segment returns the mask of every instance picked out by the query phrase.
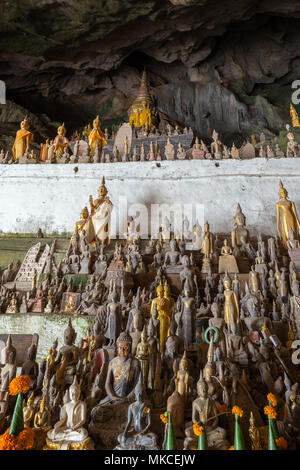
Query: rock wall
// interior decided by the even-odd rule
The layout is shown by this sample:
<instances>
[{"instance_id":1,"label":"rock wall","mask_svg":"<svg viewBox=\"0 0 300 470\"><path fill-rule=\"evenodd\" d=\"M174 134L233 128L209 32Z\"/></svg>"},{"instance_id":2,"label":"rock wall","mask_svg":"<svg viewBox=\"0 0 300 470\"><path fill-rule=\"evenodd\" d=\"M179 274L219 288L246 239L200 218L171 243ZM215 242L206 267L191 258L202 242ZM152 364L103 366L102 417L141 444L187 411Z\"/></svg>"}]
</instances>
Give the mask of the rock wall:
<instances>
[{"instance_id":1,"label":"rock wall","mask_svg":"<svg viewBox=\"0 0 300 470\"><path fill-rule=\"evenodd\" d=\"M236 206L239 201L247 219L247 225L254 236L258 230L266 234L274 234L276 226L276 217L275 204L278 199L279 178L281 178L289 193L290 199L294 201L300 214L300 168L298 159L268 159L257 158L252 160L190 161L134 162L105 164L31 165L0 165L0 230L5 233L36 233L39 227L47 234L72 232L81 210L88 202L90 194L97 198L97 190L104 174L110 198L114 205L113 215L119 224L120 234L126 232L127 208L132 216L146 208L150 220L151 212L151 205L160 204L174 205L179 204L182 210L184 204L190 204L197 209L201 225L207 218L213 232L228 232L232 230Z\"/></svg>"}]
</instances>

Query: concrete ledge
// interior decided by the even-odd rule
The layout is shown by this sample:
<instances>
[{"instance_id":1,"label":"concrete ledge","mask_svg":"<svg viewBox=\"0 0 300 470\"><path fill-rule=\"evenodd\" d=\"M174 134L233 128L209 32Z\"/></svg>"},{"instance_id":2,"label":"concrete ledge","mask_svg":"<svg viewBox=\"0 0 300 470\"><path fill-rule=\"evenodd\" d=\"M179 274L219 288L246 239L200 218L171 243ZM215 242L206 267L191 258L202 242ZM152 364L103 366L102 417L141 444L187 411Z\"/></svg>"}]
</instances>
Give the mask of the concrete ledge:
<instances>
[{"instance_id":1,"label":"concrete ledge","mask_svg":"<svg viewBox=\"0 0 300 470\"><path fill-rule=\"evenodd\" d=\"M199 203L204 205L204 218L210 222L212 231L226 232L232 229L234 212L239 201L247 218L247 224L252 232L259 230L267 234L273 234L275 229L275 204L278 199L279 178L281 178L289 193L289 197L295 202L300 213L300 159L265 159L257 158L252 160L188 161L134 162L101 164L33 165L0 165L0 203L1 231L5 233L35 233L40 226L45 233L61 233L73 231L74 222L79 219L80 210L87 204L90 193L95 199L102 176L105 176L110 197L114 205L115 214L119 213L119 196L127 197L128 205L143 204L149 208L151 204L191 204ZM122 212L119 218L119 223L126 224L126 215Z\"/></svg>"}]
</instances>

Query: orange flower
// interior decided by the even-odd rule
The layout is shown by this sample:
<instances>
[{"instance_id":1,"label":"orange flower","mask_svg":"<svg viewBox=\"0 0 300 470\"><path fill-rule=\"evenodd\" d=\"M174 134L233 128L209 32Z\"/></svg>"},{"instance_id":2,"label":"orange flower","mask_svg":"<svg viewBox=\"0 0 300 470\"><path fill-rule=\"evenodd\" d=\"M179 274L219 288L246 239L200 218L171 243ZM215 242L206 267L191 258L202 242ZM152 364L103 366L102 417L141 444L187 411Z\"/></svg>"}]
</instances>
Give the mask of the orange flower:
<instances>
[{"instance_id":1,"label":"orange flower","mask_svg":"<svg viewBox=\"0 0 300 470\"><path fill-rule=\"evenodd\" d=\"M198 423L194 423L193 426L193 430L195 435L198 436L202 435L204 430L203 426L199 426L199 424Z\"/></svg>"},{"instance_id":2,"label":"orange flower","mask_svg":"<svg viewBox=\"0 0 300 470\"><path fill-rule=\"evenodd\" d=\"M20 432L18 436L10 435L9 432L9 427L4 434L0 435L0 450L28 450L32 448L34 444L35 434L34 430L30 428L26 428Z\"/></svg>"},{"instance_id":3,"label":"orange flower","mask_svg":"<svg viewBox=\"0 0 300 470\"><path fill-rule=\"evenodd\" d=\"M228 409L226 405L227 404L216 404L217 409L218 413L224 413L228 411Z\"/></svg>"},{"instance_id":4,"label":"orange flower","mask_svg":"<svg viewBox=\"0 0 300 470\"><path fill-rule=\"evenodd\" d=\"M270 393L267 396L267 398L270 403L273 407L276 407L277 405L277 400L274 394Z\"/></svg>"},{"instance_id":5,"label":"orange flower","mask_svg":"<svg viewBox=\"0 0 300 470\"><path fill-rule=\"evenodd\" d=\"M234 445L230 446L227 450L234 450L234 446L232 446Z\"/></svg>"},{"instance_id":6,"label":"orange flower","mask_svg":"<svg viewBox=\"0 0 300 470\"><path fill-rule=\"evenodd\" d=\"M275 419L277 415L276 411L274 407L270 405L269 405L265 407L264 408L264 414L269 415L267 416L271 419Z\"/></svg>"},{"instance_id":7,"label":"orange flower","mask_svg":"<svg viewBox=\"0 0 300 470\"><path fill-rule=\"evenodd\" d=\"M160 414L160 418L163 423L166 424L168 422L168 418L169 417L165 416L165 412L164 414Z\"/></svg>"},{"instance_id":8,"label":"orange flower","mask_svg":"<svg viewBox=\"0 0 300 470\"><path fill-rule=\"evenodd\" d=\"M235 405L232 409L232 414L237 415L241 418L243 415L243 411L240 407L236 406Z\"/></svg>"},{"instance_id":9,"label":"orange flower","mask_svg":"<svg viewBox=\"0 0 300 470\"><path fill-rule=\"evenodd\" d=\"M275 439L277 447L280 450L287 450L288 445L286 439L283 437L281 436L277 439Z\"/></svg>"},{"instance_id":10,"label":"orange flower","mask_svg":"<svg viewBox=\"0 0 300 470\"><path fill-rule=\"evenodd\" d=\"M10 382L9 387L9 391L11 395L16 395L21 392L21 393L25 394L30 388L31 384L31 380L29 376L27 375L22 375L15 378Z\"/></svg>"}]
</instances>

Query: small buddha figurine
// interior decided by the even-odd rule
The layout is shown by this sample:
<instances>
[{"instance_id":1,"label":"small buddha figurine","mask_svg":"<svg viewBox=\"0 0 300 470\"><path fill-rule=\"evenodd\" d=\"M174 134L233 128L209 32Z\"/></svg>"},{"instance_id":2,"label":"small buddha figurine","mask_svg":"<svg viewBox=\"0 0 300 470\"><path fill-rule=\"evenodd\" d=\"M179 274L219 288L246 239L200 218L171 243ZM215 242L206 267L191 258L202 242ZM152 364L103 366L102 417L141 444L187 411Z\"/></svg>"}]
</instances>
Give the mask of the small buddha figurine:
<instances>
[{"instance_id":1,"label":"small buddha figurine","mask_svg":"<svg viewBox=\"0 0 300 470\"><path fill-rule=\"evenodd\" d=\"M87 238L87 243L94 243L96 238L100 241L98 242L108 245L110 244L110 232L111 214L113 207L112 203L107 195L108 191L105 185L105 179L103 176L101 184L98 189L98 198L94 200L90 194L89 200L91 211L90 216L89 216L85 225L86 236Z\"/></svg>"},{"instance_id":2,"label":"small buddha figurine","mask_svg":"<svg viewBox=\"0 0 300 470\"><path fill-rule=\"evenodd\" d=\"M58 134L55 138L54 140L55 150L54 148L55 154L57 159L61 158L65 150L69 145L69 140L65 137L66 133L66 129L64 123L60 126L59 126L57 130Z\"/></svg>"},{"instance_id":3,"label":"small buddha figurine","mask_svg":"<svg viewBox=\"0 0 300 470\"><path fill-rule=\"evenodd\" d=\"M232 323L238 323L239 321L239 304L237 298L235 294L231 289L231 282L230 277L226 276L223 281L224 287L224 295L225 299L224 308L224 319L228 329L230 329Z\"/></svg>"},{"instance_id":4,"label":"small buddha figurine","mask_svg":"<svg viewBox=\"0 0 300 470\"><path fill-rule=\"evenodd\" d=\"M29 397L25 406L23 406L24 426L27 427L31 427L32 421L33 421L36 410L35 406L34 405L34 401L35 397L34 396L34 392L32 392Z\"/></svg>"},{"instance_id":5,"label":"small buddha figurine","mask_svg":"<svg viewBox=\"0 0 300 470\"><path fill-rule=\"evenodd\" d=\"M218 273L239 273L239 272L235 257L232 254L232 250L230 246L228 246L227 239L224 239L224 243L222 248L221 249L221 255L219 258L219 266Z\"/></svg>"},{"instance_id":6,"label":"small buddha figurine","mask_svg":"<svg viewBox=\"0 0 300 470\"><path fill-rule=\"evenodd\" d=\"M286 249L287 245L287 241L289 237L289 232L291 228L296 235L300 230L300 223L294 202L287 199L288 195L287 190L283 186L281 179L279 193L280 201L276 205L277 227L277 232L279 239L281 239L283 244Z\"/></svg>"},{"instance_id":7,"label":"small buddha figurine","mask_svg":"<svg viewBox=\"0 0 300 470\"><path fill-rule=\"evenodd\" d=\"M177 244L176 240L170 240L170 250L167 251L165 255L165 259L164 261L165 265L177 266L179 264L180 260L180 253L177 249Z\"/></svg>"},{"instance_id":8,"label":"small buddha figurine","mask_svg":"<svg viewBox=\"0 0 300 470\"><path fill-rule=\"evenodd\" d=\"M223 149L223 145L219 139L218 137L219 137L218 133L214 130L212 135L213 141L211 145L211 152L215 159L221 159L222 157Z\"/></svg>"},{"instance_id":9,"label":"small buddha figurine","mask_svg":"<svg viewBox=\"0 0 300 470\"><path fill-rule=\"evenodd\" d=\"M181 143L178 144L177 153L177 159L181 160L185 160L186 158L186 152L183 147Z\"/></svg>"},{"instance_id":10,"label":"small buddha figurine","mask_svg":"<svg viewBox=\"0 0 300 470\"><path fill-rule=\"evenodd\" d=\"M167 142L167 143L165 147L165 155L167 160L174 160L175 154L175 148L173 144L171 142L169 136Z\"/></svg>"},{"instance_id":11,"label":"small buddha figurine","mask_svg":"<svg viewBox=\"0 0 300 470\"><path fill-rule=\"evenodd\" d=\"M5 313L8 314L14 314L18 313L18 302L15 293L13 292Z\"/></svg>"},{"instance_id":12,"label":"small buddha figurine","mask_svg":"<svg viewBox=\"0 0 300 470\"><path fill-rule=\"evenodd\" d=\"M195 435L193 429L193 423L202 423L205 428L208 448L216 450L227 449L228 447L228 443L226 439L226 431L222 428L218 426L218 411L214 400L208 396L207 384L204 379L201 371L199 380L197 384L197 391L198 397L193 401L192 408L192 422L187 424L186 433L186 438L184 441L184 449L190 449L194 447L198 439Z\"/></svg>"},{"instance_id":13,"label":"small buddha figurine","mask_svg":"<svg viewBox=\"0 0 300 470\"><path fill-rule=\"evenodd\" d=\"M294 134L290 132L287 135L288 140L287 145L286 154L288 158L293 158L299 156L299 148L298 143L295 141Z\"/></svg>"},{"instance_id":14,"label":"small buddha figurine","mask_svg":"<svg viewBox=\"0 0 300 470\"><path fill-rule=\"evenodd\" d=\"M242 211L239 203L238 203L235 216L234 217L234 221L235 227L231 234L233 253L235 257L239 256L242 246L242 240L246 243L250 243L249 231L247 230L245 225L246 223L246 218Z\"/></svg>"},{"instance_id":15,"label":"small buddha figurine","mask_svg":"<svg viewBox=\"0 0 300 470\"><path fill-rule=\"evenodd\" d=\"M183 399L185 404L189 405L191 401L193 393L193 379L188 371L188 363L186 355L186 349L182 358L180 362L180 367L176 374L175 383L175 389L180 395Z\"/></svg>"},{"instance_id":16,"label":"small buddha figurine","mask_svg":"<svg viewBox=\"0 0 300 470\"><path fill-rule=\"evenodd\" d=\"M27 117L26 116L22 122L21 122L20 126L20 130L17 131L15 141L12 148L13 152L13 160L15 160L19 159L28 151L30 143L32 140L34 135L29 130L29 123L27 119Z\"/></svg>"},{"instance_id":17,"label":"small buddha figurine","mask_svg":"<svg viewBox=\"0 0 300 470\"><path fill-rule=\"evenodd\" d=\"M70 401L67 401L62 407L59 421L55 424L54 428L47 433L46 448L61 450L71 449L92 450L94 445L89 437L87 431L83 426L85 425L87 417L87 406L85 402L80 400L81 391L75 376L72 384L69 389L69 393Z\"/></svg>"},{"instance_id":18,"label":"small buddha figurine","mask_svg":"<svg viewBox=\"0 0 300 470\"><path fill-rule=\"evenodd\" d=\"M141 368L141 373L143 386L146 391L148 387L149 368L151 351L151 347L147 339L146 325L145 325L142 332L141 337L141 341L138 343L136 351L136 358L139 360Z\"/></svg>"},{"instance_id":19,"label":"small buddha figurine","mask_svg":"<svg viewBox=\"0 0 300 470\"><path fill-rule=\"evenodd\" d=\"M1 354L1 364L4 364L4 367L2 367L1 372L1 384L2 382L3 384L6 379L6 375L7 377L8 375L9 383L11 382L13 378L15 378L17 370L16 365L16 348L12 345L12 341L10 333L7 339L6 346L2 349Z\"/></svg>"},{"instance_id":20,"label":"small buddha figurine","mask_svg":"<svg viewBox=\"0 0 300 470\"><path fill-rule=\"evenodd\" d=\"M50 430L51 429L50 422L51 417L50 414L46 401L46 396L43 396L40 402L40 404L39 411L35 413L34 420L34 428L37 429L42 429L46 431Z\"/></svg>"},{"instance_id":21,"label":"small buddha figurine","mask_svg":"<svg viewBox=\"0 0 300 470\"><path fill-rule=\"evenodd\" d=\"M194 146L193 144L192 151L192 158L195 159L204 159L205 153L202 148L201 143L200 145L199 140L197 136L196 135Z\"/></svg>"},{"instance_id":22,"label":"small buddha figurine","mask_svg":"<svg viewBox=\"0 0 300 470\"><path fill-rule=\"evenodd\" d=\"M172 313L172 306L169 299L164 297L164 288L161 281L159 285L156 290L158 297L153 300L151 306L151 315L156 304L157 307L158 315L160 323L160 351L163 352L163 348L165 340L169 335L169 330Z\"/></svg>"},{"instance_id":23,"label":"small buddha figurine","mask_svg":"<svg viewBox=\"0 0 300 470\"><path fill-rule=\"evenodd\" d=\"M231 149L231 157L234 159L240 159L240 156L239 151L235 145L234 142Z\"/></svg>"},{"instance_id":24,"label":"small buddha figurine","mask_svg":"<svg viewBox=\"0 0 300 470\"><path fill-rule=\"evenodd\" d=\"M38 376L39 372L39 366L36 360L37 349L35 344L31 344L31 345L28 349L27 354L27 358L25 362L23 363L21 371L21 375L27 375L30 377L31 381L31 385L30 389L35 391Z\"/></svg>"},{"instance_id":25,"label":"small buddha figurine","mask_svg":"<svg viewBox=\"0 0 300 470\"><path fill-rule=\"evenodd\" d=\"M196 321L196 310L195 299L191 296L191 292L188 284L186 281L184 289L184 294L182 298L182 302L180 314L178 322L178 326L181 334L178 333L184 340L185 347L192 347L195 341L196 333L195 323Z\"/></svg>"},{"instance_id":26,"label":"small buddha figurine","mask_svg":"<svg viewBox=\"0 0 300 470\"><path fill-rule=\"evenodd\" d=\"M144 400L144 389L141 378L140 379L135 389L135 402L129 405L127 421L124 431L118 436L118 441L120 445L115 448L118 450L158 450L157 442L157 436L149 430L151 423L151 410L152 406L150 402Z\"/></svg>"},{"instance_id":27,"label":"small buddha figurine","mask_svg":"<svg viewBox=\"0 0 300 470\"><path fill-rule=\"evenodd\" d=\"M209 258L212 255L213 251L213 238L212 234L209 230L209 225L207 221L204 225L203 243L202 246L201 251L204 255L204 256Z\"/></svg>"},{"instance_id":28,"label":"small buddha figurine","mask_svg":"<svg viewBox=\"0 0 300 470\"><path fill-rule=\"evenodd\" d=\"M69 385L72 383L76 370L76 366L78 362L79 356L79 348L74 344L76 337L76 333L73 327L70 318L69 321L68 326L64 332L64 345L60 349L57 358L55 362L55 368L59 365L62 359L65 358L66 374L66 384Z\"/></svg>"},{"instance_id":29,"label":"small buddha figurine","mask_svg":"<svg viewBox=\"0 0 300 470\"><path fill-rule=\"evenodd\" d=\"M75 225L73 235L71 239L71 242L73 242L75 234L78 233L79 237L89 216L89 212L87 207L85 206L80 213L80 220L75 223Z\"/></svg>"},{"instance_id":30,"label":"small buddha figurine","mask_svg":"<svg viewBox=\"0 0 300 470\"><path fill-rule=\"evenodd\" d=\"M100 127L101 123L98 115L97 115L93 122L93 128L90 133L88 138L89 140L90 154L93 158L94 156L97 143L98 145L98 149L99 153L101 152L103 147L107 145L107 142L103 133Z\"/></svg>"},{"instance_id":31,"label":"small buddha figurine","mask_svg":"<svg viewBox=\"0 0 300 470\"><path fill-rule=\"evenodd\" d=\"M261 442L260 437L259 429L256 427L254 418L253 413L251 410L250 417L250 421L249 419L250 424L249 429L249 436L251 440L251 449L254 450L262 450Z\"/></svg>"}]
</instances>

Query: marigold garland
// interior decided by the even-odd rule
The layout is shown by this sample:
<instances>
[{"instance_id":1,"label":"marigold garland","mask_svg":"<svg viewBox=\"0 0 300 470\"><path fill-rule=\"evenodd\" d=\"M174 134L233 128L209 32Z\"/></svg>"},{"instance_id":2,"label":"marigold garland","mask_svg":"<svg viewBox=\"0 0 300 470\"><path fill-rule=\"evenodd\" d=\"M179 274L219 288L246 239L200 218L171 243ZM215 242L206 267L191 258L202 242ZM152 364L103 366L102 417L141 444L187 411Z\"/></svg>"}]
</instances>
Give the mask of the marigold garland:
<instances>
[{"instance_id":1,"label":"marigold garland","mask_svg":"<svg viewBox=\"0 0 300 470\"><path fill-rule=\"evenodd\" d=\"M288 445L286 439L283 437L281 436L277 439L275 439L276 444L278 449L281 450L287 450Z\"/></svg>"},{"instance_id":2,"label":"marigold garland","mask_svg":"<svg viewBox=\"0 0 300 470\"><path fill-rule=\"evenodd\" d=\"M200 436L202 435L204 430L203 426L201 426L197 423L194 423L193 425L193 429L194 433L196 436Z\"/></svg>"},{"instance_id":3,"label":"marigold garland","mask_svg":"<svg viewBox=\"0 0 300 470\"><path fill-rule=\"evenodd\" d=\"M168 417L164 415L166 414L164 413L162 414L160 414L160 418L163 423L166 424L168 421Z\"/></svg>"},{"instance_id":4,"label":"marigold garland","mask_svg":"<svg viewBox=\"0 0 300 470\"><path fill-rule=\"evenodd\" d=\"M23 394L27 393L30 388L31 384L31 380L29 376L27 375L20 375L12 380L9 385L9 389L10 395L18 395L18 393L22 393Z\"/></svg>"},{"instance_id":5,"label":"marigold garland","mask_svg":"<svg viewBox=\"0 0 300 470\"><path fill-rule=\"evenodd\" d=\"M232 409L232 414L237 415L241 418L243 416L243 412L242 408L238 407L239 406L234 406Z\"/></svg>"},{"instance_id":6,"label":"marigold garland","mask_svg":"<svg viewBox=\"0 0 300 470\"><path fill-rule=\"evenodd\" d=\"M269 415L267 416L271 419L276 419L277 414L275 408L273 406L269 405L265 407L264 408L264 414Z\"/></svg>"},{"instance_id":7,"label":"marigold garland","mask_svg":"<svg viewBox=\"0 0 300 470\"><path fill-rule=\"evenodd\" d=\"M277 405L277 400L274 394L270 393L267 396L267 398L270 403L273 407L276 407Z\"/></svg>"},{"instance_id":8,"label":"marigold garland","mask_svg":"<svg viewBox=\"0 0 300 470\"><path fill-rule=\"evenodd\" d=\"M34 444L35 437L35 433L33 429L29 428L24 428L24 430L19 433L18 436L10 435L9 432L9 427L4 434L0 435L0 450L28 450L32 448Z\"/></svg>"}]
</instances>

